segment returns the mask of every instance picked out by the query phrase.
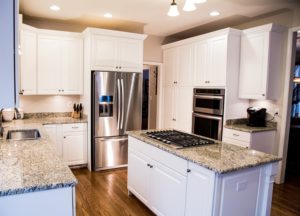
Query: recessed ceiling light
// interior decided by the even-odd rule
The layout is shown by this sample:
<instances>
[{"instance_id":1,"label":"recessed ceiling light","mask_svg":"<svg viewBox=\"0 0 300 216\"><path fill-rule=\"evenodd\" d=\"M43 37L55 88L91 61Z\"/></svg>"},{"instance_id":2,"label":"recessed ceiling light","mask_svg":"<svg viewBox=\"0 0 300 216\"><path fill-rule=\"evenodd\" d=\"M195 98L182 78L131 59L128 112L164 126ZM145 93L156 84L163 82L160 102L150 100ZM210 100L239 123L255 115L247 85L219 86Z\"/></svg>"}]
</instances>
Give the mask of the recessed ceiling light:
<instances>
[{"instance_id":1,"label":"recessed ceiling light","mask_svg":"<svg viewBox=\"0 0 300 216\"><path fill-rule=\"evenodd\" d=\"M110 13L105 13L104 16L106 18L112 18L112 14Z\"/></svg>"},{"instance_id":2,"label":"recessed ceiling light","mask_svg":"<svg viewBox=\"0 0 300 216\"><path fill-rule=\"evenodd\" d=\"M54 11L59 11L61 8L59 6L55 5L51 5L49 8Z\"/></svg>"},{"instance_id":3,"label":"recessed ceiling light","mask_svg":"<svg viewBox=\"0 0 300 216\"><path fill-rule=\"evenodd\" d=\"M219 16L220 14L221 13L217 11L213 11L208 14L211 16Z\"/></svg>"}]
</instances>

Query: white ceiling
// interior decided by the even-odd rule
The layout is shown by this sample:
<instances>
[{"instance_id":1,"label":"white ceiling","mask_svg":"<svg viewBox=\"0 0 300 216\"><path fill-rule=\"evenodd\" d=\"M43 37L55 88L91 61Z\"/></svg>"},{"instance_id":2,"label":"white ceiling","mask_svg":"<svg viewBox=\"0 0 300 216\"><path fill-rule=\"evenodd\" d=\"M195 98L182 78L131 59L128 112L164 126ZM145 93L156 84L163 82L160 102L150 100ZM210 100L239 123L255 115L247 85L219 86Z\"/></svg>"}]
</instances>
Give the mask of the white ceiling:
<instances>
[{"instance_id":1,"label":"white ceiling","mask_svg":"<svg viewBox=\"0 0 300 216\"><path fill-rule=\"evenodd\" d=\"M128 21L133 25L138 23L144 25L144 32L147 34L162 36L168 36L194 27L199 26L225 18L234 16L253 17L283 9L291 9L300 5L300 0L209 0L204 4L197 4L197 11L189 12L181 11L185 0L176 0L180 10L180 15L177 17L168 17L167 13L171 0L20 0L20 12L29 16L51 19L80 21L82 23L83 20L92 19L96 22L105 22ZM50 11L49 6L55 3L61 7L61 11L58 12ZM211 17L208 15L211 10L217 10L221 12L221 15L217 17ZM112 20L104 19L102 14L109 12L113 14Z\"/></svg>"}]
</instances>

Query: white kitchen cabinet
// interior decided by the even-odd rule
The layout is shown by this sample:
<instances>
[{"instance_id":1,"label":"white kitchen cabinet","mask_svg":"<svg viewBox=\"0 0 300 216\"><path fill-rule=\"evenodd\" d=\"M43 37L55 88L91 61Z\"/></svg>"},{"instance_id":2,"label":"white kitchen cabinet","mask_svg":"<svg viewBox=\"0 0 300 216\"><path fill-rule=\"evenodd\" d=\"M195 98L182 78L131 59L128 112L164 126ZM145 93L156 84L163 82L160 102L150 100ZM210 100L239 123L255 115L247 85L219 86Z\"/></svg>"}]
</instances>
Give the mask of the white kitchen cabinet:
<instances>
[{"instance_id":1,"label":"white kitchen cabinet","mask_svg":"<svg viewBox=\"0 0 300 216\"><path fill-rule=\"evenodd\" d=\"M86 124L82 123L77 123L75 124L52 124L44 126L54 144L59 156L69 165L81 165L87 163L87 137Z\"/></svg>"},{"instance_id":2,"label":"white kitchen cabinet","mask_svg":"<svg viewBox=\"0 0 300 216\"><path fill-rule=\"evenodd\" d=\"M128 72L141 72L143 64L143 41L141 40L126 38L108 36L98 35L93 35L92 40L92 69L95 70L121 71Z\"/></svg>"},{"instance_id":3,"label":"white kitchen cabinet","mask_svg":"<svg viewBox=\"0 0 300 216\"><path fill-rule=\"evenodd\" d=\"M65 94L69 95L82 93L83 77L83 42L81 38L64 37L59 35L39 34L38 37L37 62L38 84L38 94Z\"/></svg>"},{"instance_id":4,"label":"white kitchen cabinet","mask_svg":"<svg viewBox=\"0 0 300 216\"><path fill-rule=\"evenodd\" d=\"M223 128L223 138L222 140L223 142L232 144L247 148L255 149L255 150L264 152L269 154L273 154L273 152L274 154L276 130L270 131L251 132L253 133L231 129L225 128Z\"/></svg>"},{"instance_id":5,"label":"white kitchen cabinet","mask_svg":"<svg viewBox=\"0 0 300 216\"><path fill-rule=\"evenodd\" d=\"M144 146L145 144L135 139L129 138L129 148L128 171L128 190L135 195L157 215L168 215L177 216L184 215L185 207L186 181L186 176L182 172L186 173L186 161L172 157L170 159L166 153L162 153L156 149L148 146ZM171 164L175 165L171 170L170 166ZM178 167L175 167L177 163Z\"/></svg>"},{"instance_id":6,"label":"white kitchen cabinet","mask_svg":"<svg viewBox=\"0 0 300 216\"><path fill-rule=\"evenodd\" d=\"M214 186L215 180L215 172L211 171L193 163L189 163L188 168L189 169L187 181L186 209L186 216L195 215L196 211L198 216L204 216L213 215Z\"/></svg>"},{"instance_id":7,"label":"white kitchen cabinet","mask_svg":"<svg viewBox=\"0 0 300 216\"><path fill-rule=\"evenodd\" d=\"M172 48L164 50L164 85L185 86L192 86L193 82L194 59L194 45L192 44L189 44L181 46Z\"/></svg>"},{"instance_id":8,"label":"white kitchen cabinet","mask_svg":"<svg viewBox=\"0 0 300 216\"><path fill-rule=\"evenodd\" d=\"M211 87L226 86L227 57L227 48L228 38L226 34L221 36L215 37L201 41L195 43L195 62L194 77L195 77L194 81L194 85L199 86L213 86Z\"/></svg>"},{"instance_id":9,"label":"white kitchen cabinet","mask_svg":"<svg viewBox=\"0 0 300 216\"><path fill-rule=\"evenodd\" d=\"M183 159L135 138L129 135L129 152L128 175L128 190L139 199L157 215L172 216L177 215L198 216L241 215L249 216L270 215L272 196L273 183L278 169L278 162L276 162L224 173L215 172L192 162Z\"/></svg>"},{"instance_id":10,"label":"white kitchen cabinet","mask_svg":"<svg viewBox=\"0 0 300 216\"><path fill-rule=\"evenodd\" d=\"M278 98L280 91L278 87L280 83L280 73L282 69L283 35L283 28L272 24L267 25L261 26L249 29L243 31L241 42L241 55L239 89L239 97L247 99L259 99L274 100Z\"/></svg>"},{"instance_id":11,"label":"white kitchen cabinet","mask_svg":"<svg viewBox=\"0 0 300 216\"><path fill-rule=\"evenodd\" d=\"M172 128L183 131L187 132L191 132L192 124L193 94L193 88L188 86L175 86L177 87L171 86L165 86L163 89L164 106L163 115L163 122L165 128Z\"/></svg>"},{"instance_id":12,"label":"white kitchen cabinet","mask_svg":"<svg viewBox=\"0 0 300 216\"><path fill-rule=\"evenodd\" d=\"M21 33L20 37L21 37L20 49L21 53L20 58L20 94L27 95L33 95L37 94L37 29L27 25L22 25L21 29Z\"/></svg>"}]
</instances>

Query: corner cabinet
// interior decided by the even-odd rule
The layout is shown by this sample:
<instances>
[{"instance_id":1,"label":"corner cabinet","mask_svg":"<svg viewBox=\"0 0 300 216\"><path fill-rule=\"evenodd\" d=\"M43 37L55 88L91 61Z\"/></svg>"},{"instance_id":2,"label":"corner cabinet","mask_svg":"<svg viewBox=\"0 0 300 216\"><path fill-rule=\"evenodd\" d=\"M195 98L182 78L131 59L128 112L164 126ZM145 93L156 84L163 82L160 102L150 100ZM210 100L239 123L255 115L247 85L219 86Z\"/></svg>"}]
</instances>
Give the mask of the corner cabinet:
<instances>
[{"instance_id":1,"label":"corner cabinet","mask_svg":"<svg viewBox=\"0 0 300 216\"><path fill-rule=\"evenodd\" d=\"M84 123L77 123L73 124L56 124L44 125L44 127L48 133L49 136L53 143L58 154L61 158L63 160L70 166L87 164L87 125Z\"/></svg>"},{"instance_id":2,"label":"corner cabinet","mask_svg":"<svg viewBox=\"0 0 300 216\"><path fill-rule=\"evenodd\" d=\"M271 24L266 25L244 30L242 34L241 45L240 81L239 84L239 97L247 99L257 99L274 100L278 99L280 92L279 83L280 85L280 71L282 70L283 54L283 36L284 28Z\"/></svg>"},{"instance_id":3,"label":"corner cabinet","mask_svg":"<svg viewBox=\"0 0 300 216\"><path fill-rule=\"evenodd\" d=\"M132 72L141 72L143 69L143 41L146 36L131 33L127 33L129 35L123 38L121 34L127 34L122 32L119 37L117 32L114 33L114 35L109 35L113 32L109 30L97 30L89 29L86 31L90 31L91 35L91 69L94 70L117 71Z\"/></svg>"}]
</instances>

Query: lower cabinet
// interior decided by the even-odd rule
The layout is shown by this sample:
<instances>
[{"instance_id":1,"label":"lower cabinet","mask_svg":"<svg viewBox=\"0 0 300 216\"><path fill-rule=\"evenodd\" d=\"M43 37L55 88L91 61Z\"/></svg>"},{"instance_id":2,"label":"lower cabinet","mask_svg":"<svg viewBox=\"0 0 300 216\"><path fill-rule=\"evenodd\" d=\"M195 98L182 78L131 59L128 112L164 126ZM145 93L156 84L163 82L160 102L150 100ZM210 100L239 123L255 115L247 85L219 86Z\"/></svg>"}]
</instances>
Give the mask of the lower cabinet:
<instances>
[{"instance_id":1,"label":"lower cabinet","mask_svg":"<svg viewBox=\"0 0 300 216\"><path fill-rule=\"evenodd\" d=\"M222 215L227 216L234 216L238 215L251 216L270 215L273 185L274 179L277 173L278 163L273 163L220 174L189 161L185 160L167 152L129 136L128 173L128 187L129 193L132 193L157 215L162 216L218 216Z\"/></svg>"},{"instance_id":2,"label":"lower cabinet","mask_svg":"<svg viewBox=\"0 0 300 216\"><path fill-rule=\"evenodd\" d=\"M57 151L59 156L69 165L81 165L87 163L87 128L86 130L87 125L83 123L78 123L76 124L58 124L44 125L45 128L50 138L53 142Z\"/></svg>"},{"instance_id":3,"label":"lower cabinet","mask_svg":"<svg viewBox=\"0 0 300 216\"><path fill-rule=\"evenodd\" d=\"M223 142L232 144L237 145L243 147L250 148L270 154L273 154L274 152L275 141L276 131L269 131L253 132L251 133L232 129L224 128L223 133Z\"/></svg>"}]
</instances>

